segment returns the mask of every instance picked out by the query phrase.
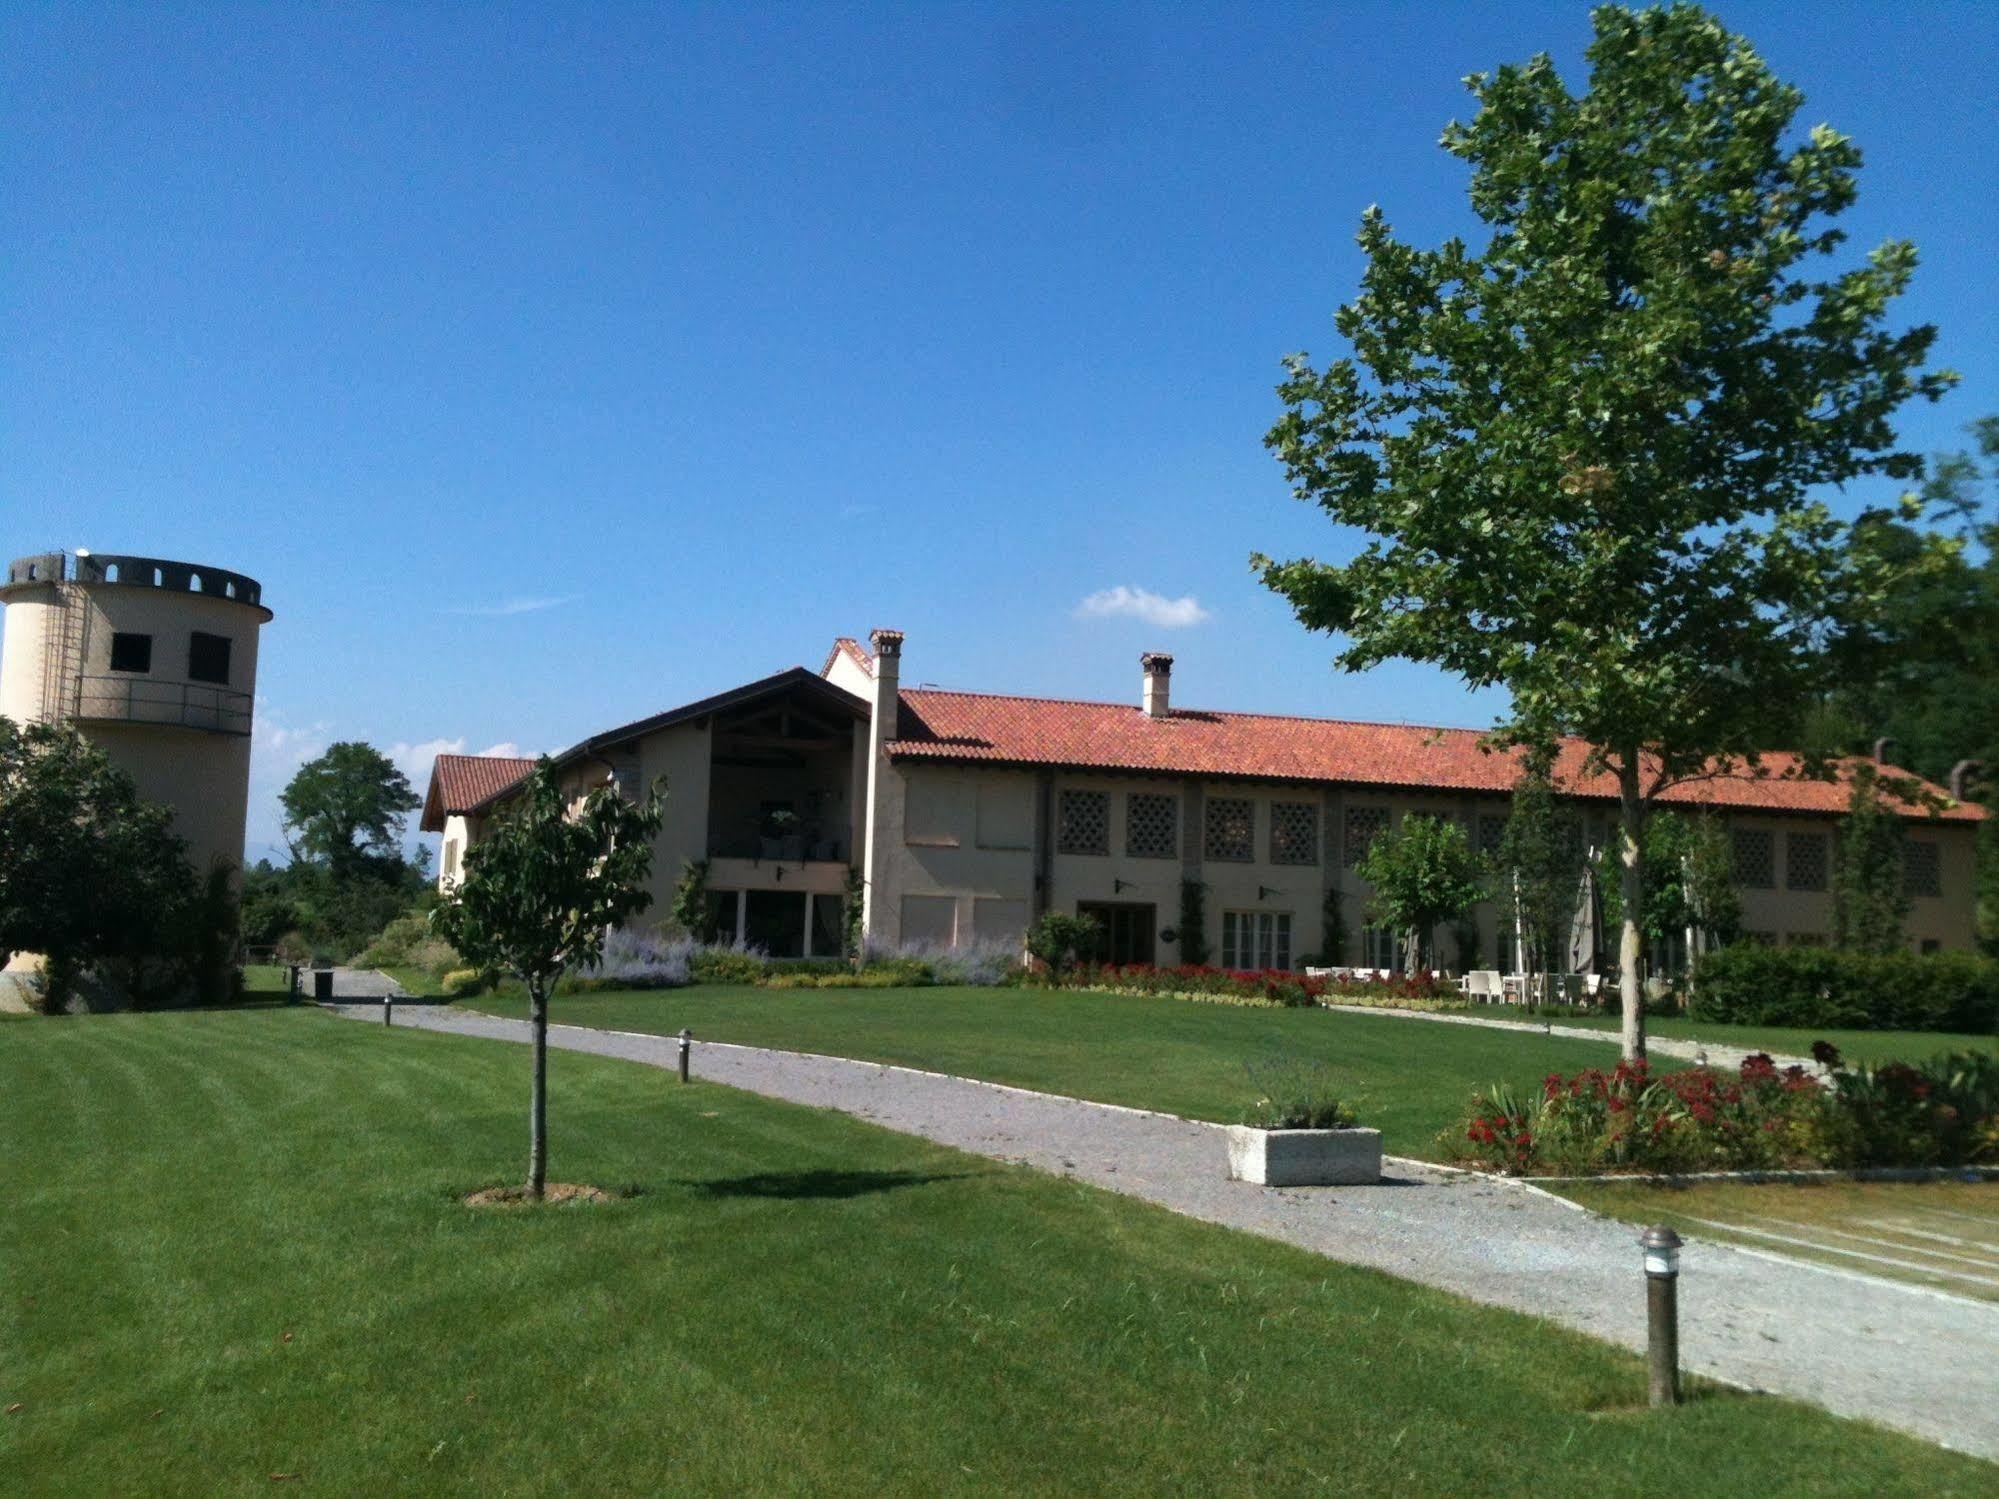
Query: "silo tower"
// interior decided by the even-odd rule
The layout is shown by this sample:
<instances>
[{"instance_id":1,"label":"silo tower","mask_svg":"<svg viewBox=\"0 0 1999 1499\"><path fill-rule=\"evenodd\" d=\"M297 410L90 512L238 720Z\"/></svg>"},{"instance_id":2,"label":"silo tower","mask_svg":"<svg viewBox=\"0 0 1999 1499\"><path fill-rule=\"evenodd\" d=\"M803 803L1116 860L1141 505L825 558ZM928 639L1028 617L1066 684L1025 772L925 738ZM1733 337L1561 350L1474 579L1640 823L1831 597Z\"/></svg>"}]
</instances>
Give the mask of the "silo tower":
<instances>
[{"instance_id":1,"label":"silo tower","mask_svg":"<svg viewBox=\"0 0 1999 1499\"><path fill-rule=\"evenodd\" d=\"M0 638L0 713L19 722L71 723L132 777L143 797L170 806L198 873L221 861L235 868L243 861L253 703L260 626L271 618L256 580L226 570L178 561L80 551L29 556L10 563L4 588L4 638Z\"/></svg>"}]
</instances>

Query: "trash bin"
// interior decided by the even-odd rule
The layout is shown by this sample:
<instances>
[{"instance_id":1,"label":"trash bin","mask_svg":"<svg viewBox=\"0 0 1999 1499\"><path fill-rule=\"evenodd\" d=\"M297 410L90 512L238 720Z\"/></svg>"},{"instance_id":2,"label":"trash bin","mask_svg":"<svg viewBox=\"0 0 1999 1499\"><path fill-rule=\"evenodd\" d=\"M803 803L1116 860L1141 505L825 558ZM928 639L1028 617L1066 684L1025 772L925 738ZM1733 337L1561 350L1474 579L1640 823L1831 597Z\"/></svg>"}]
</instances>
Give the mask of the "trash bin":
<instances>
[{"instance_id":1,"label":"trash bin","mask_svg":"<svg viewBox=\"0 0 1999 1499\"><path fill-rule=\"evenodd\" d=\"M330 1002L334 997L333 982L334 976L331 969L316 969L313 974L314 986L314 997L316 1002Z\"/></svg>"}]
</instances>

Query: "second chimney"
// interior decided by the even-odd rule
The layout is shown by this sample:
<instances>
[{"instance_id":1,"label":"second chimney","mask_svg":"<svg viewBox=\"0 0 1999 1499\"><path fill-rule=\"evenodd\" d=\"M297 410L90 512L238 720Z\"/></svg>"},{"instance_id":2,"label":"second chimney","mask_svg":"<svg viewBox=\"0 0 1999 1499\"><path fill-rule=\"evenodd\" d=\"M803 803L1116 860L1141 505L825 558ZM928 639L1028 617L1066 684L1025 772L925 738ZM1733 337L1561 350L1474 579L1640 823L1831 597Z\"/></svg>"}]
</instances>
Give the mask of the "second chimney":
<instances>
[{"instance_id":1,"label":"second chimney","mask_svg":"<svg viewBox=\"0 0 1999 1499\"><path fill-rule=\"evenodd\" d=\"M1170 677L1173 660L1172 655L1156 652L1142 653L1143 686L1142 703L1144 712L1148 717L1161 718L1168 716L1170 708Z\"/></svg>"}]
</instances>

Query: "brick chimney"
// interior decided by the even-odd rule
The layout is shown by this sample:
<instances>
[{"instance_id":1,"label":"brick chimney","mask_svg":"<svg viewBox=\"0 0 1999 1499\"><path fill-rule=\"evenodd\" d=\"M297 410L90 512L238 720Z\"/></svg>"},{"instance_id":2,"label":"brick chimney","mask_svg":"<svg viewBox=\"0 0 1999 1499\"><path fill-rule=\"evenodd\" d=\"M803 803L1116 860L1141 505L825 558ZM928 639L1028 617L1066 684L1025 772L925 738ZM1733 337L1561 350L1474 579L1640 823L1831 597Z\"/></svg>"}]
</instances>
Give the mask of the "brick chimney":
<instances>
[{"instance_id":1,"label":"brick chimney","mask_svg":"<svg viewBox=\"0 0 1999 1499\"><path fill-rule=\"evenodd\" d=\"M1173 657L1169 654L1148 651L1140 657L1143 674L1142 706L1146 715L1153 718L1165 718L1170 712L1170 679Z\"/></svg>"},{"instance_id":2,"label":"brick chimney","mask_svg":"<svg viewBox=\"0 0 1999 1499\"><path fill-rule=\"evenodd\" d=\"M899 664L904 638L903 633L897 630L877 628L871 632L870 639L875 659L873 709L874 737L878 743L892 740L897 736L899 699Z\"/></svg>"}]
</instances>

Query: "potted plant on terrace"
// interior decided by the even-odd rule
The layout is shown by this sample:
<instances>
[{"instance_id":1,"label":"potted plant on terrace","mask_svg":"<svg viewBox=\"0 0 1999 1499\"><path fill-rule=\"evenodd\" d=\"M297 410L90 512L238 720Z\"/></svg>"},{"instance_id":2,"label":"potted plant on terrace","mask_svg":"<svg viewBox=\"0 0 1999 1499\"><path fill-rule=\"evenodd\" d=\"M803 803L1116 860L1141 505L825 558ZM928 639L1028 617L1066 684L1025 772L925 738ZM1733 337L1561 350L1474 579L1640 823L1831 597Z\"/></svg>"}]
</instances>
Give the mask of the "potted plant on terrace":
<instances>
[{"instance_id":1,"label":"potted plant on terrace","mask_svg":"<svg viewBox=\"0 0 1999 1499\"><path fill-rule=\"evenodd\" d=\"M1335 1090L1330 1070L1322 1063L1282 1058L1247 1068L1258 1095L1227 1133L1230 1178L1268 1186L1343 1185L1378 1183L1382 1155L1380 1131L1356 1126L1355 1110Z\"/></svg>"}]
</instances>

